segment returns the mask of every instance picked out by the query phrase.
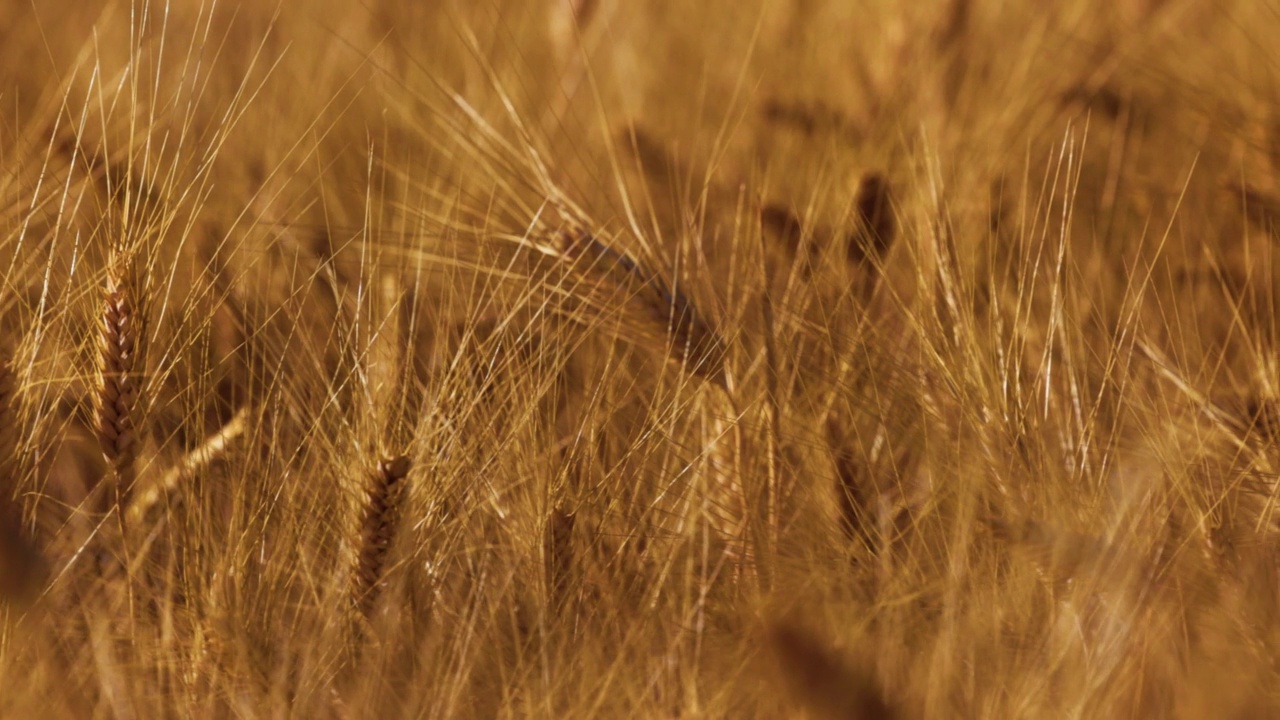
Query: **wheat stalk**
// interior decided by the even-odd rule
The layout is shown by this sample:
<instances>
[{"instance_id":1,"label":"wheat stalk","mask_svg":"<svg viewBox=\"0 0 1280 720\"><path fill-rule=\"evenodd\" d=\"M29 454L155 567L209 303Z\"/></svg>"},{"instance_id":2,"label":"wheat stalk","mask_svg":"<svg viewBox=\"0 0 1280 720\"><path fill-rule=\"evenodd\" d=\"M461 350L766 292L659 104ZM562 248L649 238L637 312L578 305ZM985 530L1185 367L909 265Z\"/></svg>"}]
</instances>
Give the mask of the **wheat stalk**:
<instances>
[{"instance_id":1,"label":"wheat stalk","mask_svg":"<svg viewBox=\"0 0 1280 720\"><path fill-rule=\"evenodd\" d=\"M365 619L370 618L378 597L385 570L385 562L396 532L405 490L405 481L411 466L411 461L406 455L380 461L367 489L361 532L360 549L354 578L353 599L356 608Z\"/></svg>"}]
</instances>

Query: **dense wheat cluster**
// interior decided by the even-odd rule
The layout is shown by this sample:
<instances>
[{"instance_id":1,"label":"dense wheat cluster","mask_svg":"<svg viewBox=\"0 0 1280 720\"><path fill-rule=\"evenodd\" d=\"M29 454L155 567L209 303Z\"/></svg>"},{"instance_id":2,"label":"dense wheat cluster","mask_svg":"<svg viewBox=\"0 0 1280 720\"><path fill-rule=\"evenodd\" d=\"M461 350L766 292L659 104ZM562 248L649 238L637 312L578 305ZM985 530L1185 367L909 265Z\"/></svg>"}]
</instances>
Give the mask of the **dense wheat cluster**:
<instances>
[{"instance_id":1,"label":"dense wheat cluster","mask_svg":"<svg viewBox=\"0 0 1280 720\"><path fill-rule=\"evenodd\" d=\"M1277 291L1280 287L1280 8L1267 0L902 1L344 0L11 0L0 3L0 659L0 718L1259 717L1280 715L1280 378Z\"/></svg>"}]
</instances>

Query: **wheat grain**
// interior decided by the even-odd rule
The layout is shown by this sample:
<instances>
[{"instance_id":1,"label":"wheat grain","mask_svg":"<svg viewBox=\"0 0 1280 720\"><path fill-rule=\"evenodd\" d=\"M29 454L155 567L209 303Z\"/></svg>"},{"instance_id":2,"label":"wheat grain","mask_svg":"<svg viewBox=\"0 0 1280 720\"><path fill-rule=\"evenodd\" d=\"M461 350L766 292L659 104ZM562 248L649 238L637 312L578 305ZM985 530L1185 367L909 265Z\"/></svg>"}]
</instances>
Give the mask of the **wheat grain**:
<instances>
[{"instance_id":1,"label":"wheat grain","mask_svg":"<svg viewBox=\"0 0 1280 720\"><path fill-rule=\"evenodd\" d=\"M1249 220L1265 230L1270 230L1280 225L1280 197L1261 188L1234 181L1226 183L1226 190L1235 196L1237 206L1242 208Z\"/></svg>"},{"instance_id":2,"label":"wheat grain","mask_svg":"<svg viewBox=\"0 0 1280 720\"><path fill-rule=\"evenodd\" d=\"M767 123L789 128L806 137L812 137L819 134L830 135L853 144L857 143L862 138L863 130L859 125L838 109L819 102L808 103L783 101L775 98L766 101L761 107L761 117Z\"/></svg>"}]
</instances>

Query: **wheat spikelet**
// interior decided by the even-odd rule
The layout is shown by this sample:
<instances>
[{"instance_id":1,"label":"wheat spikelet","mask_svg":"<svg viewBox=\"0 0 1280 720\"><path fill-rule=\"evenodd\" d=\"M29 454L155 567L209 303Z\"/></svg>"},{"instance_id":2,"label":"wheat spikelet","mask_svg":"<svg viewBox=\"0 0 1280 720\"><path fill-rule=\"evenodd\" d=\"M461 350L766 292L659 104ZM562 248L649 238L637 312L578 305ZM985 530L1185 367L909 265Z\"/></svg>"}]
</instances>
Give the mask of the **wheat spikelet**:
<instances>
[{"instance_id":1,"label":"wheat spikelet","mask_svg":"<svg viewBox=\"0 0 1280 720\"><path fill-rule=\"evenodd\" d=\"M140 383L138 376L141 320L134 283L116 266L108 274L100 327L100 368L94 427L103 455L113 472L117 501L122 500L131 490L138 443L135 413L138 406Z\"/></svg>"},{"instance_id":2,"label":"wheat spikelet","mask_svg":"<svg viewBox=\"0 0 1280 720\"><path fill-rule=\"evenodd\" d=\"M372 303L369 323L372 329L362 365L370 406L385 418L383 431L387 433L395 433L397 421L405 410L405 400L403 394L405 366L404 359L405 328L401 324L401 305L404 300L399 278L393 275L386 275L378 280L379 291L376 301Z\"/></svg>"},{"instance_id":3,"label":"wheat spikelet","mask_svg":"<svg viewBox=\"0 0 1280 720\"><path fill-rule=\"evenodd\" d=\"M957 50L956 46L962 41L972 20L973 11L970 0L952 0L943 17L943 21L938 30L935 40L939 54L945 55Z\"/></svg>"},{"instance_id":4,"label":"wheat spikelet","mask_svg":"<svg viewBox=\"0 0 1280 720\"><path fill-rule=\"evenodd\" d=\"M379 595L379 587L383 578L387 554L395 536L405 489L405 480L411 467L411 461L406 455L380 461L368 488L361 531L360 547L355 576L353 599L357 609L367 620L371 615Z\"/></svg>"},{"instance_id":5,"label":"wheat spikelet","mask_svg":"<svg viewBox=\"0 0 1280 720\"><path fill-rule=\"evenodd\" d=\"M607 311L619 306L632 311L623 315L622 339L641 346L650 344L663 347L669 358L689 372L722 386L726 386L725 365L726 350L723 341L685 295L627 255L612 249L585 232L565 234L562 251L563 257L571 262L580 282L574 289L585 291L588 308L595 311Z\"/></svg>"}]
</instances>

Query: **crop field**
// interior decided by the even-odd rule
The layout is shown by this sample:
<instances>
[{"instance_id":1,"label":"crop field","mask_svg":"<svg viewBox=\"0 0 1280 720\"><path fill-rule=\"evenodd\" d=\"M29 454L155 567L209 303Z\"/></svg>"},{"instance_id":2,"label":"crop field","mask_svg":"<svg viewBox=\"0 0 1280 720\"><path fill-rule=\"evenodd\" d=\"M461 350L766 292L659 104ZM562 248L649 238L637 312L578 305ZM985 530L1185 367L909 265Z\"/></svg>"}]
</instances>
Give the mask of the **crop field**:
<instances>
[{"instance_id":1,"label":"crop field","mask_svg":"<svg viewBox=\"0 0 1280 720\"><path fill-rule=\"evenodd\" d=\"M0 718L1255 718L1280 716L1280 16L1274 0L748 0L168 0L0 0Z\"/></svg>"}]
</instances>

